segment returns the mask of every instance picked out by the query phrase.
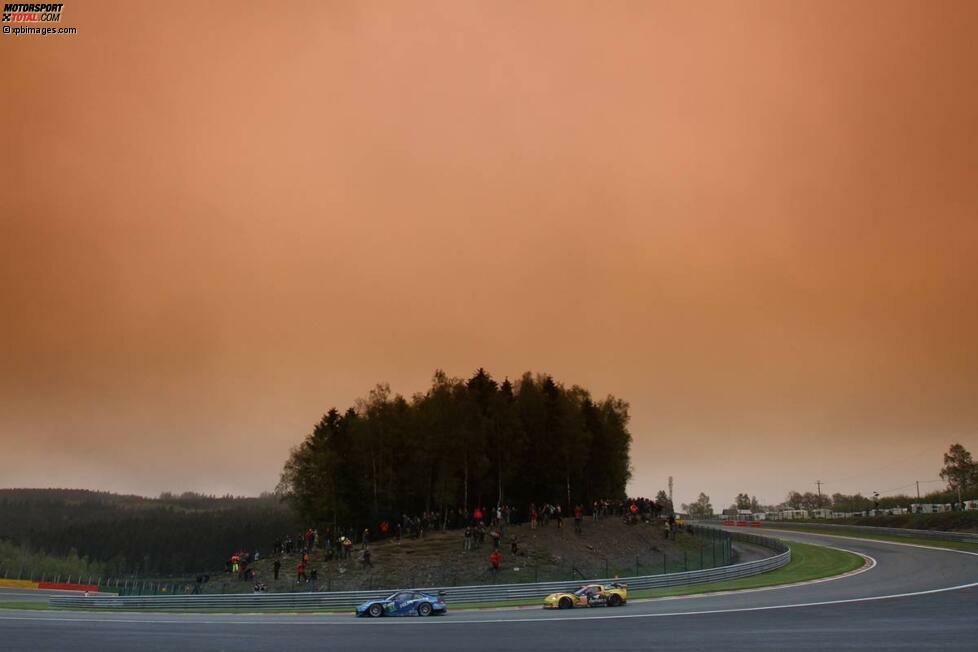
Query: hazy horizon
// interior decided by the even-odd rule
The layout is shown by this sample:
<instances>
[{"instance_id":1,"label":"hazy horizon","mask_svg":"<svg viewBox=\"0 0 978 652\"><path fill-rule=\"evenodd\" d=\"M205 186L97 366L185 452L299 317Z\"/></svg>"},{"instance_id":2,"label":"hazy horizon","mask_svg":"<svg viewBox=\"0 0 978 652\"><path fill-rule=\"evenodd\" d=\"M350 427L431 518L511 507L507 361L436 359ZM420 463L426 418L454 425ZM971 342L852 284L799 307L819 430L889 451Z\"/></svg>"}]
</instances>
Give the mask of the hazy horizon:
<instances>
[{"instance_id":1,"label":"hazy horizon","mask_svg":"<svg viewBox=\"0 0 978 652\"><path fill-rule=\"evenodd\" d=\"M427 389L435 368L463 378L483 366L497 379L540 371L630 404L634 495L655 495L673 475L677 504L706 491L720 509L742 491L774 504L789 490L867 494L936 479L947 447L957 441L978 454L978 146L978 3L770 2L693 5L675 2L344 2L141 4L107 1L65 4L63 21L80 31L68 37L0 37L5 134L0 209L0 486L59 486L158 496L161 491L248 494L273 489L286 456L330 407L346 408L381 381L405 396Z\"/></svg>"}]
</instances>

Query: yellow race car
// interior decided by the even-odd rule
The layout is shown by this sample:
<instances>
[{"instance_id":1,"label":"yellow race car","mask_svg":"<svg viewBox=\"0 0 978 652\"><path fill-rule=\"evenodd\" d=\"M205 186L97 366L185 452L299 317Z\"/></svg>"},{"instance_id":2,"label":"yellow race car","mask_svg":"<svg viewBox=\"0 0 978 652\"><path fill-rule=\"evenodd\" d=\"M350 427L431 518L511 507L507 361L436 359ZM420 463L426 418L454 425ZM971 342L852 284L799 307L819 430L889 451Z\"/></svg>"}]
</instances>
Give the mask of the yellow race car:
<instances>
[{"instance_id":1,"label":"yellow race car","mask_svg":"<svg viewBox=\"0 0 978 652\"><path fill-rule=\"evenodd\" d=\"M603 606L616 607L625 605L627 601L627 585L615 583L609 585L589 584L572 593L564 593L560 592L551 594L546 597L544 603L544 608L555 609L567 609L577 607L592 607Z\"/></svg>"}]
</instances>

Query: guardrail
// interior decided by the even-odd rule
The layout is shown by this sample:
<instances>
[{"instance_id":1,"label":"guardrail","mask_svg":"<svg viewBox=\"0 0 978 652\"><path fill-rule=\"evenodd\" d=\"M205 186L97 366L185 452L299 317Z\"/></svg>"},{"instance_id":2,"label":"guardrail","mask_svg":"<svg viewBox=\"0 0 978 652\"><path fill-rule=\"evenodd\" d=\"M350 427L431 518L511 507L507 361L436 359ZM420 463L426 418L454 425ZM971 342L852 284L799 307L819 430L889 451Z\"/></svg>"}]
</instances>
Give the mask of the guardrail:
<instances>
[{"instance_id":1,"label":"guardrail","mask_svg":"<svg viewBox=\"0 0 978 652\"><path fill-rule=\"evenodd\" d=\"M740 578L767 572L787 565L791 559L790 548L780 540L744 532L730 532L731 539L771 548L776 554L766 558L722 567L683 572L623 578L602 578L581 582L559 582L418 588L426 592L444 591L450 603L459 604L542 598L549 593L578 589L583 583L626 583L631 591L698 584ZM351 609L364 601L386 597L394 590L314 593L290 593L219 595L121 596L51 597L50 606L70 608L136 610L232 610ZM702 534L715 529L701 526L690 526Z\"/></svg>"},{"instance_id":2,"label":"guardrail","mask_svg":"<svg viewBox=\"0 0 978 652\"><path fill-rule=\"evenodd\" d=\"M807 528L831 530L852 530L869 534L884 534L894 536L973 543L978 545L978 534L932 530L923 530L904 528L894 528L840 524L787 521L763 521L766 527L782 527L786 529L799 528Z\"/></svg>"}]
</instances>

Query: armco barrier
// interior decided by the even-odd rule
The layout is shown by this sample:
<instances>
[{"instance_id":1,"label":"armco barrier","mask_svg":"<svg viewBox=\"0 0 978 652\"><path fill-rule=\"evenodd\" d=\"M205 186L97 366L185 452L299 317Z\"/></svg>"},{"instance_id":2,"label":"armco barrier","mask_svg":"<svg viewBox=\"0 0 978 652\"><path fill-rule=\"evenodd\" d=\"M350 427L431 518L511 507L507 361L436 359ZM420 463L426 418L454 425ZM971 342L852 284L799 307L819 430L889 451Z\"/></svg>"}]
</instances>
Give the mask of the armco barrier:
<instances>
[{"instance_id":1,"label":"armco barrier","mask_svg":"<svg viewBox=\"0 0 978 652\"><path fill-rule=\"evenodd\" d=\"M791 559L790 549L780 540L744 532L732 532L728 535L735 540L771 548L776 554L762 559L715 568L675 573L614 579L603 578L580 582L559 582L420 588L428 592L444 591L449 604L477 603L521 599L541 599L551 592L575 590L585 583L608 583L616 581L628 584L629 590L638 590L698 584L740 578L767 572L787 565ZM379 591L363 591L216 595L122 596L52 597L48 602L54 607L136 610L194 610L223 609L227 610L248 609L260 610L291 609L351 609L364 601L388 596L394 589ZM693 526L695 530L706 531L700 526Z\"/></svg>"},{"instance_id":2,"label":"armco barrier","mask_svg":"<svg viewBox=\"0 0 978 652\"><path fill-rule=\"evenodd\" d=\"M973 543L978 545L978 534L930 530L922 530L902 528L893 528L839 524L788 521L765 521L765 527L773 528L782 527L786 529L803 528L823 529L829 531L834 530L849 530L871 534L882 534L894 536Z\"/></svg>"}]
</instances>

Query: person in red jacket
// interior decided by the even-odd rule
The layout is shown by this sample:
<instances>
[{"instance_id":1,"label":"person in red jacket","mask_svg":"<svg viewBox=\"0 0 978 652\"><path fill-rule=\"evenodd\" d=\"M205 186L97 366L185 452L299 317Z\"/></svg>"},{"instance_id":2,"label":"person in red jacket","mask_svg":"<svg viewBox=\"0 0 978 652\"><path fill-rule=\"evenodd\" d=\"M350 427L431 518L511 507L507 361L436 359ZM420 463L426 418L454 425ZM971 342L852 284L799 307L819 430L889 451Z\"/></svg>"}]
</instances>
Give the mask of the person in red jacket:
<instances>
[{"instance_id":1,"label":"person in red jacket","mask_svg":"<svg viewBox=\"0 0 978 652\"><path fill-rule=\"evenodd\" d=\"M490 569L494 575L499 573L500 566L502 559L502 554L498 549L494 549L492 553L489 555Z\"/></svg>"},{"instance_id":2,"label":"person in red jacket","mask_svg":"<svg viewBox=\"0 0 978 652\"><path fill-rule=\"evenodd\" d=\"M300 561L296 568L297 574L297 583L304 582L306 581L305 567L304 563Z\"/></svg>"}]
</instances>

